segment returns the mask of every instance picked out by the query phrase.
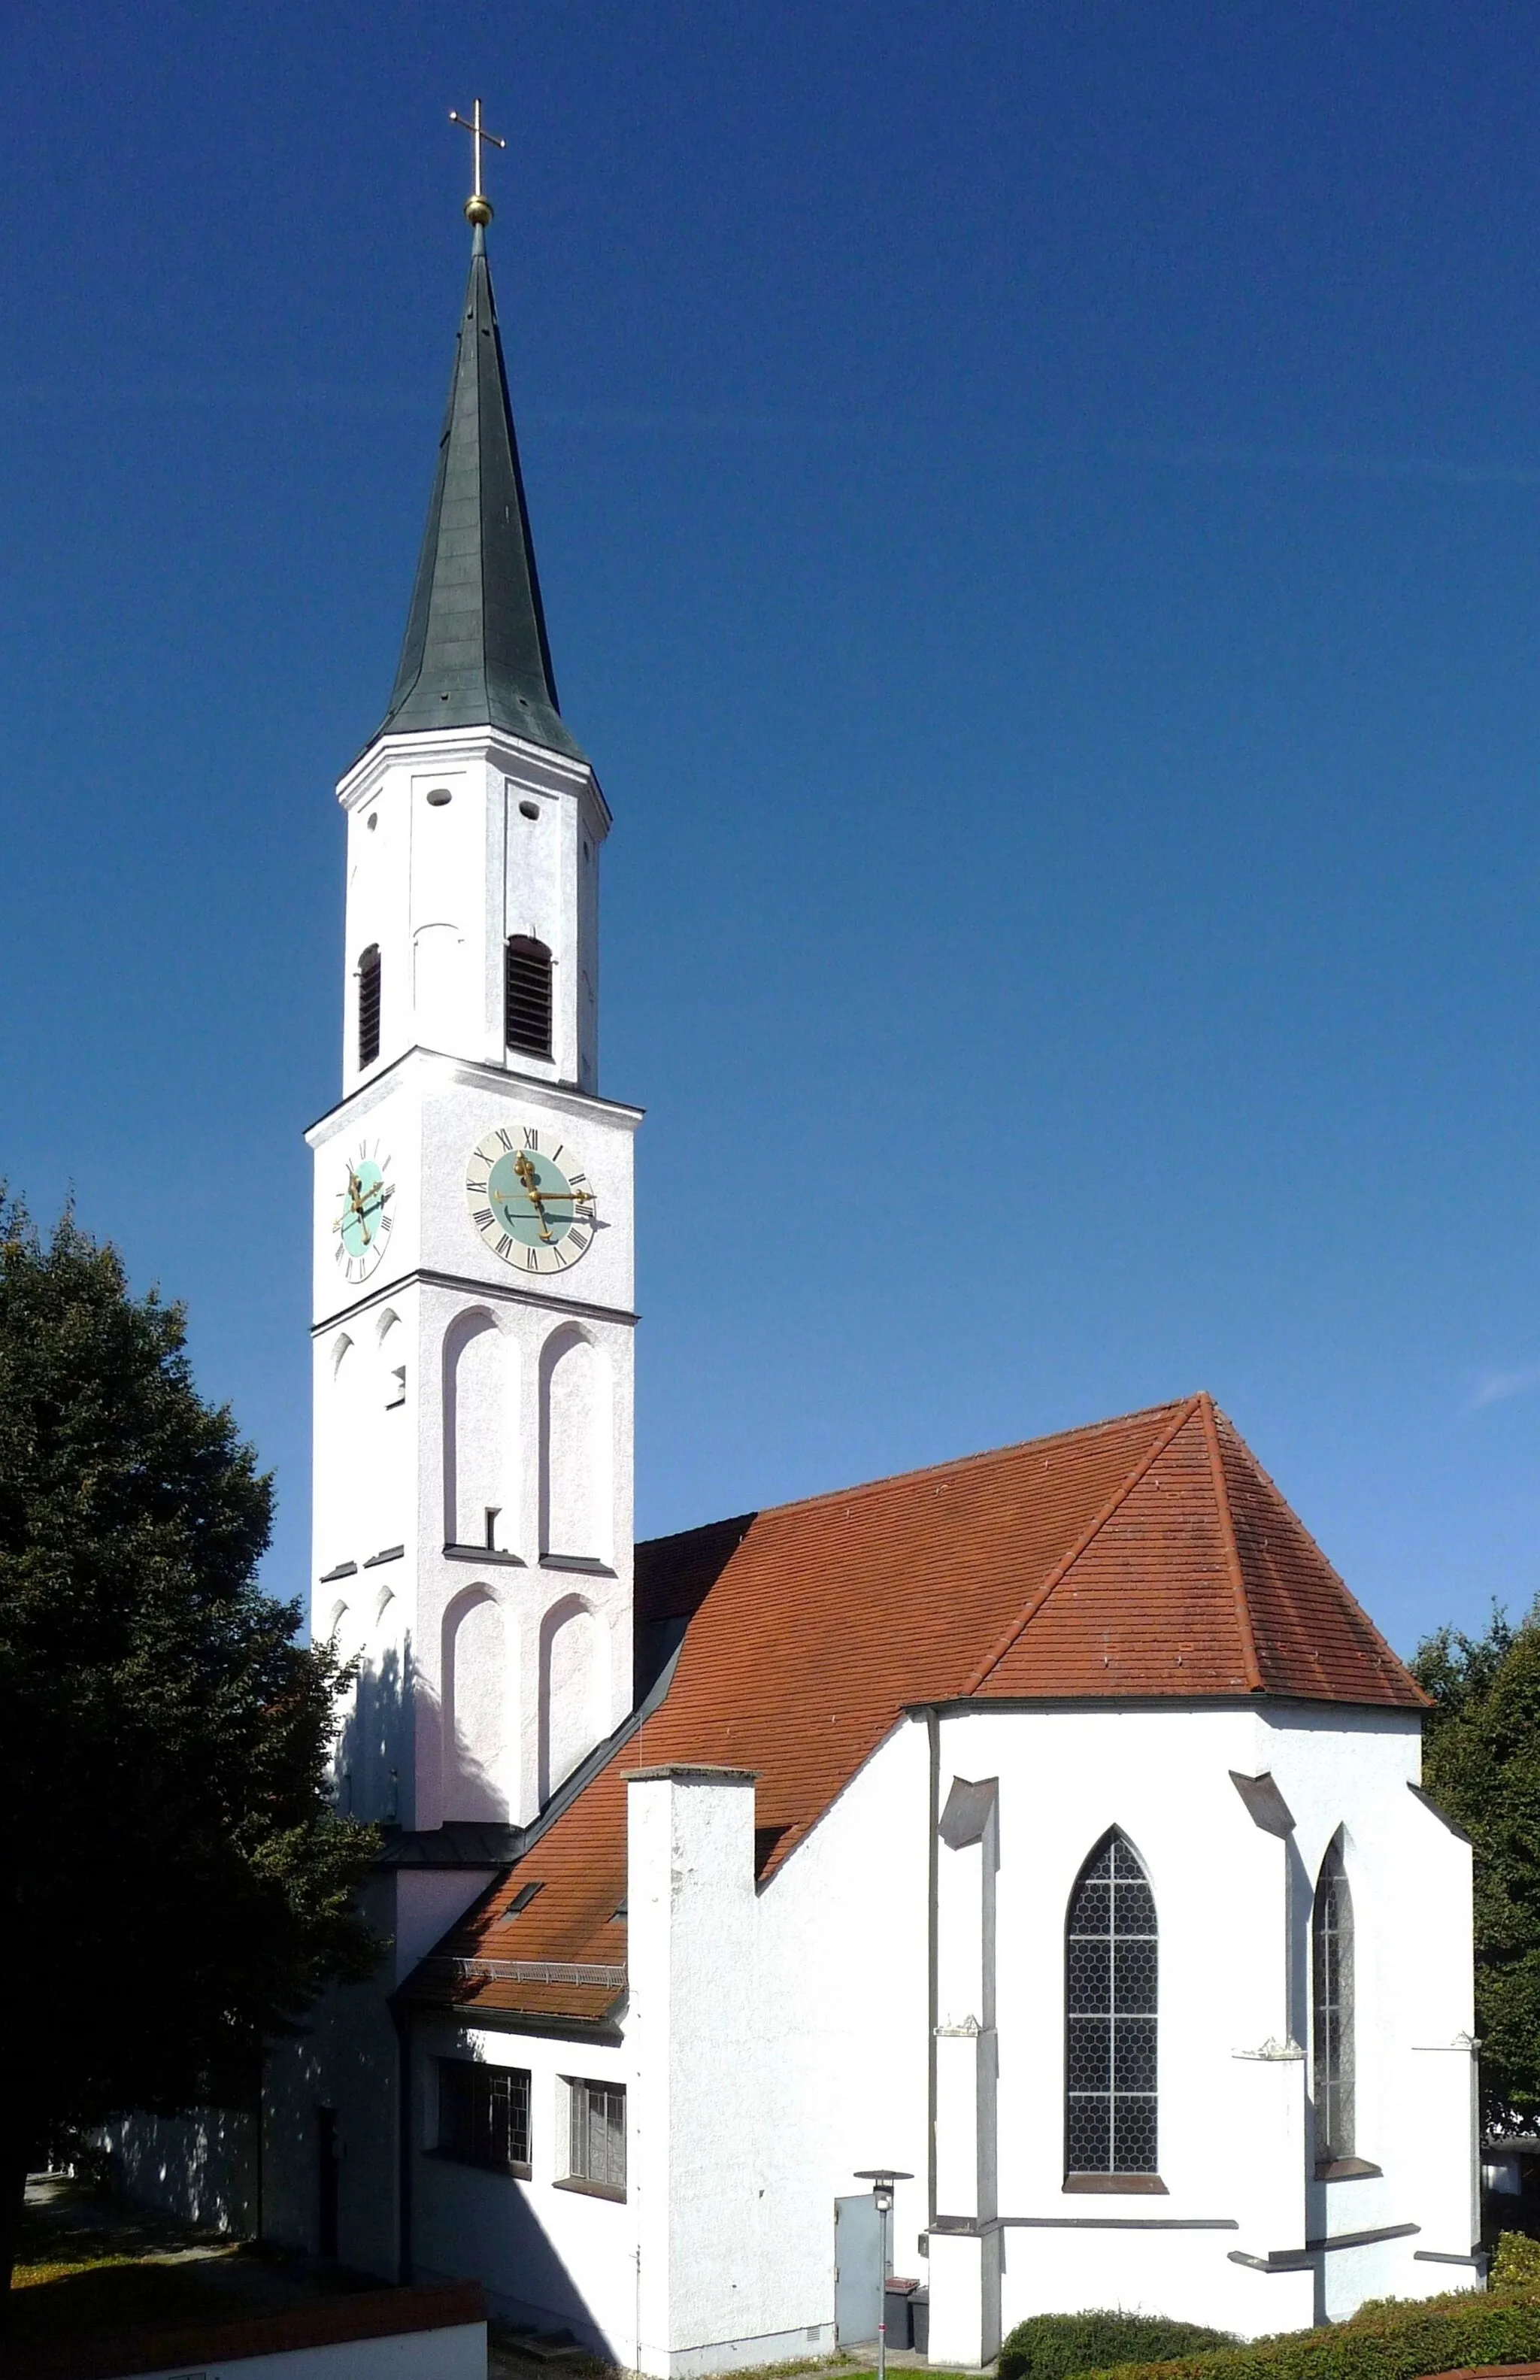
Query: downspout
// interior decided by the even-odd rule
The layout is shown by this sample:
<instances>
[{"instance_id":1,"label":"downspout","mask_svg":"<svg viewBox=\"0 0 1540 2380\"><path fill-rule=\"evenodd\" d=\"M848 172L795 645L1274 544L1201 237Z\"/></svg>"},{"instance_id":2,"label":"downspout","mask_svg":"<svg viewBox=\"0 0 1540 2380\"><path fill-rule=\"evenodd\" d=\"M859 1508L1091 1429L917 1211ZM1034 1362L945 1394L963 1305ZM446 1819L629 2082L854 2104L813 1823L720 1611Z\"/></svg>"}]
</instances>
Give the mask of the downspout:
<instances>
[{"instance_id":1,"label":"downspout","mask_svg":"<svg viewBox=\"0 0 1540 2380\"><path fill-rule=\"evenodd\" d=\"M264 2230L264 2169L265 2082L267 2049L264 2044L260 2051L255 2115L256 2134L255 2148L255 2234L257 2246L261 2246Z\"/></svg>"},{"instance_id":2,"label":"downspout","mask_svg":"<svg viewBox=\"0 0 1540 2380\"><path fill-rule=\"evenodd\" d=\"M393 1999L392 2014L397 2036L398 2057L398 2284L407 2286L413 2282L411 2184L412 2176L411 2151L412 2143L411 2097L413 2083L411 2048L411 2019L409 2010Z\"/></svg>"},{"instance_id":3,"label":"downspout","mask_svg":"<svg viewBox=\"0 0 1540 2380\"><path fill-rule=\"evenodd\" d=\"M938 2077L937 2028L939 2021L939 1843L940 1759L940 1724L939 1712L933 1706L926 1712L929 1758L928 1870L928 2039L927 2228L934 2228L937 2211L937 2175Z\"/></svg>"}]
</instances>

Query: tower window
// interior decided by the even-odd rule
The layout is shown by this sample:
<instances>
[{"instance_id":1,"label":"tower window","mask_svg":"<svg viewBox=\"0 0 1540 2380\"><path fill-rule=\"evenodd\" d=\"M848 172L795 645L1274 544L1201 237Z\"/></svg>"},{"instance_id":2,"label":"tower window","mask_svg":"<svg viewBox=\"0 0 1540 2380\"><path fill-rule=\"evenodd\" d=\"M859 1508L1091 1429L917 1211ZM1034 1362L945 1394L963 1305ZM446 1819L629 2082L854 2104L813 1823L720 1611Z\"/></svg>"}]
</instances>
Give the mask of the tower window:
<instances>
[{"instance_id":1,"label":"tower window","mask_svg":"<svg viewBox=\"0 0 1540 2380\"><path fill-rule=\"evenodd\" d=\"M508 1048L546 1058L552 1055L552 956L548 947L531 937L516 936L508 939L505 953L505 1043Z\"/></svg>"},{"instance_id":2,"label":"tower window","mask_svg":"<svg viewBox=\"0 0 1540 2380\"><path fill-rule=\"evenodd\" d=\"M370 1064L379 1057L381 1039L381 954L378 945L370 945L362 953L358 964L358 1061L360 1069Z\"/></svg>"}]
</instances>

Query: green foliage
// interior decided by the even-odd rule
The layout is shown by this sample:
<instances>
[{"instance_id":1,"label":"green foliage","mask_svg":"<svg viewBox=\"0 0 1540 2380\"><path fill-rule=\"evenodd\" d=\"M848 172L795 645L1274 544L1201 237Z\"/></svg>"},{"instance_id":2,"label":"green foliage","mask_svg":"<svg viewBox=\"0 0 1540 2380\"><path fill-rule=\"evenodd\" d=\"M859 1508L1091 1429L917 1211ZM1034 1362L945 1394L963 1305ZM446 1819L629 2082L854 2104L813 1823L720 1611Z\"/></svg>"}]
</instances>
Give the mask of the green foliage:
<instances>
[{"instance_id":1,"label":"green foliage","mask_svg":"<svg viewBox=\"0 0 1540 2380\"><path fill-rule=\"evenodd\" d=\"M1477 2031L1482 2040L1483 2110L1489 2126L1507 2126L1540 2112L1540 1615L1533 1610L1516 1629L1496 1609L1486 1634L1474 1640L1445 1628L1420 1646L1412 1667L1436 1705L1427 1720L1425 1779L1427 1791L1473 1840Z\"/></svg>"},{"instance_id":2,"label":"green foliage","mask_svg":"<svg viewBox=\"0 0 1540 2380\"><path fill-rule=\"evenodd\" d=\"M1234 2343L1231 2335L1191 2324L1110 2309L1034 2316L1013 2327L1002 2345L999 2367L1000 2380L1061 2380L1116 2364L1155 2362Z\"/></svg>"},{"instance_id":3,"label":"green foliage","mask_svg":"<svg viewBox=\"0 0 1540 2380\"><path fill-rule=\"evenodd\" d=\"M272 1489L226 1411L205 1404L191 1381L178 1307L128 1294L118 1257L65 1219L44 1245L21 1208L0 1196L0 2162L8 2167L49 2128L124 2108L249 2096L259 2039L291 2029L327 1980L367 1973L379 1949L355 1912L354 1895L376 1848L371 1831L333 1813L324 1790L339 1672L331 1653L298 1644L299 1611L261 1593L254 1573L270 1535Z\"/></svg>"},{"instance_id":4,"label":"green foliage","mask_svg":"<svg viewBox=\"0 0 1540 2380\"><path fill-rule=\"evenodd\" d=\"M1427 2375L1497 2364L1540 2361L1540 2299L1528 2288L1487 2293L1473 2290L1425 2301L1386 2301L1363 2308L1352 2320L1163 2363L1125 2363L1099 2376L1102 2380L1425 2380Z\"/></svg>"},{"instance_id":5,"label":"green foliage","mask_svg":"<svg viewBox=\"0 0 1540 2380\"><path fill-rule=\"evenodd\" d=\"M1522 2233L1503 2232L1498 2238L1490 2275L1492 2288L1498 2289L1522 2289L1540 2294L1540 2242Z\"/></svg>"}]
</instances>

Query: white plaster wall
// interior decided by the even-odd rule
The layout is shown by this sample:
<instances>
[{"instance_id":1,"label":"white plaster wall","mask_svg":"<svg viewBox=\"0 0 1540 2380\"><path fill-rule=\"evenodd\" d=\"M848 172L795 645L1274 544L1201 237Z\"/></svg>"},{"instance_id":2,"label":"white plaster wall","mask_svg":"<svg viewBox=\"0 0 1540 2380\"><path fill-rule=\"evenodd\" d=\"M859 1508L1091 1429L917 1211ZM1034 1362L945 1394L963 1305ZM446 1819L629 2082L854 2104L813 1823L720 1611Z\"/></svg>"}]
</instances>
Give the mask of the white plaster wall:
<instances>
[{"instance_id":1,"label":"white plaster wall","mask_svg":"<svg viewBox=\"0 0 1540 2380\"><path fill-rule=\"evenodd\" d=\"M415 2031L414 2135L414 2228L416 2272L421 2281L455 2277L480 2279L494 2313L548 2329L569 2327L578 2338L624 2366L632 2366L636 2319L635 2201L617 2202L558 2186L567 2166L567 2077L628 2082L631 2064L619 2044L594 2040L560 2041L484 2027L461 2028L444 2019L419 2022ZM531 2177L527 2181L459 2164L437 2155L437 2057L468 2053L492 2065L527 2069L531 2073Z\"/></svg>"},{"instance_id":2,"label":"white plaster wall","mask_svg":"<svg viewBox=\"0 0 1540 2380\"><path fill-rule=\"evenodd\" d=\"M112 2186L133 2203L152 2206L199 2227L244 2238L254 2237L257 2225L256 2117L241 2109L203 2107L179 2117L156 2117L142 2113L118 2118L101 2127L95 2136L111 2158Z\"/></svg>"},{"instance_id":3,"label":"white plaster wall","mask_svg":"<svg viewBox=\"0 0 1540 2380\"><path fill-rule=\"evenodd\" d=\"M610 822L603 798L588 768L482 729L386 740L367 754L337 789L348 819L344 1042L344 1092L384 1070L413 1045L503 1065L503 949L508 934L531 933L552 952L553 1044L550 1062L518 1054L519 1072L593 1091L597 1077L597 857ZM357 1063L357 968L360 952L372 943L382 952L382 1031L379 1061L361 1072Z\"/></svg>"},{"instance_id":4,"label":"white plaster wall","mask_svg":"<svg viewBox=\"0 0 1540 2380\"><path fill-rule=\"evenodd\" d=\"M484 2380L487 2370L487 2332L485 2323L472 2323L350 2342L342 2342L209 2363L200 2369L196 2380ZM184 2363L150 2374L136 2373L136 2380L191 2380Z\"/></svg>"}]
</instances>

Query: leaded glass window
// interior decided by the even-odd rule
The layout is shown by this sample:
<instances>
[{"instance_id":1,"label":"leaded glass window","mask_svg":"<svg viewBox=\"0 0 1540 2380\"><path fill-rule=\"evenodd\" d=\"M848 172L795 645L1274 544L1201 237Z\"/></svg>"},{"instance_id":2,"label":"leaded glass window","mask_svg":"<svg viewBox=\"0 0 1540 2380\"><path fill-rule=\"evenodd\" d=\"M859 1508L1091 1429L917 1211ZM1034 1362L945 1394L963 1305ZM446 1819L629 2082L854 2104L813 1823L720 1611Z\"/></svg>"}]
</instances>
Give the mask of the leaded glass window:
<instances>
[{"instance_id":1,"label":"leaded glass window","mask_svg":"<svg viewBox=\"0 0 1540 2380\"><path fill-rule=\"evenodd\" d=\"M1066 1930L1066 2171L1071 2175L1141 2175L1158 2171L1158 1930L1153 1895L1144 1870L1127 1840L1114 1829L1084 1867L1072 1897Z\"/></svg>"},{"instance_id":2,"label":"leaded glass window","mask_svg":"<svg viewBox=\"0 0 1540 2380\"><path fill-rule=\"evenodd\" d=\"M626 2174L625 2094L624 2087L576 2078L569 2081L570 2123L569 2178L609 2194L624 2196Z\"/></svg>"},{"instance_id":3,"label":"leaded glass window","mask_svg":"<svg viewBox=\"0 0 1540 2380\"><path fill-rule=\"evenodd\" d=\"M1339 1837L1328 1849L1317 1882L1312 1923L1315 2130L1316 2164L1328 2164L1354 2156L1353 1922L1352 1900Z\"/></svg>"}]
</instances>

